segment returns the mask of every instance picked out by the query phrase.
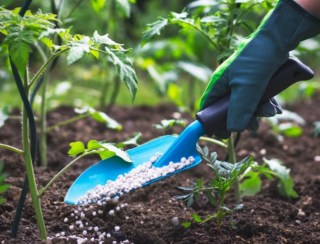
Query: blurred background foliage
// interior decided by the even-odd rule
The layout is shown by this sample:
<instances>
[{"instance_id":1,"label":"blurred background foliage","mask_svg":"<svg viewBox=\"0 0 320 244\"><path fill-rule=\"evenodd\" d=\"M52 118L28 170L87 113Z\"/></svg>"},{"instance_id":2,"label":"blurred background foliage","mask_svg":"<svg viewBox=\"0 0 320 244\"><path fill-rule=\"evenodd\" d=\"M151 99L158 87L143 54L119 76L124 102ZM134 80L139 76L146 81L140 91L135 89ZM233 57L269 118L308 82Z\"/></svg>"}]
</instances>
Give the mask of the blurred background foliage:
<instances>
[{"instance_id":1,"label":"blurred background foliage","mask_svg":"<svg viewBox=\"0 0 320 244\"><path fill-rule=\"evenodd\" d=\"M200 0L196 1L186 0L175 1L167 0L160 1L150 0L54 0L47 1L34 0L31 5L31 11L35 12L40 10L44 13L55 13L61 21L57 23L57 28L71 28L72 33L91 35L97 30L100 35L108 33L112 40L124 44L124 48L132 50L129 55L133 62L138 76L139 84L137 95L133 103L127 89L119 80L112 69L107 63L88 58L67 67L65 58L60 58L57 65L50 73L47 100L48 109L52 109L60 105L69 105L77 107L88 106L103 108L112 104L118 104L130 106L141 104L154 105L164 102L171 102L177 105L182 109L192 112L197 109L197 103L215 67L236 48L238 41L247 36L256 28L263 17L272 7L276 1L272 0ZM1 92L0 109L6 105L13 107L19 106L20 102L17 95L11 72L9 68L6 49L0 45L0 88ZM315 38L304 42L292 53L310 66L318 75L320 64L320 37ZM172 13L180 14L186 12L188 19L194 20L194 25L202 29L208 36L195 28L174 22L161 29L147 44L141 45L143 35L151 26L150 24L165 19L169 20ZM319 77L312 81L304 82L295 85L280 96L284 102L296 101L297 98L310 98L320 87ZM0 0L0 5L10 9L23 6L24 1ZM41 65L41 57L34 49L29 67L31 71ZM230 15L236 16L243 15L237 26L232 22L236 29L231 32L227 24L230 19ZM37 111L40 97L36 97L34 106ZM209 42L208 37L217 42L218 47ZM235 6L235 10L230 10L230 6ZM0 35L0 43L4 37ZM229 37L227 33L233 33Z\"/></svg>"}]
</instances>

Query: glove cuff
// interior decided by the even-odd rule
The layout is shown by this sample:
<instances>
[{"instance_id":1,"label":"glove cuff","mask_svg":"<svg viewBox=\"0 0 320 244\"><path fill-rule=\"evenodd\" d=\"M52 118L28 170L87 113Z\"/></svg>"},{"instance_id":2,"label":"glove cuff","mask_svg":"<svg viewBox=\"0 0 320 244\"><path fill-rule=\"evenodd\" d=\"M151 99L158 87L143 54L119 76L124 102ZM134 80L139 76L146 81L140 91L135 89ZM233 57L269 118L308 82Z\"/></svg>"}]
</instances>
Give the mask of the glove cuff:
<instances>
[{"instance_id":1,"label":"glove cuff","mask_svg":"<svg viewBox=\"0 0 320 244\"><path fill-rule=\"evenodd\" d=\"M294 8L307 18L311 20L309 21L315 22L313 23L318 23L319 26L320 24L320 18L316 16L313 15L302 7L295 1L291 0L283 0L281 1L285 2L293 8Z\"/></svg>"}]
</instances>

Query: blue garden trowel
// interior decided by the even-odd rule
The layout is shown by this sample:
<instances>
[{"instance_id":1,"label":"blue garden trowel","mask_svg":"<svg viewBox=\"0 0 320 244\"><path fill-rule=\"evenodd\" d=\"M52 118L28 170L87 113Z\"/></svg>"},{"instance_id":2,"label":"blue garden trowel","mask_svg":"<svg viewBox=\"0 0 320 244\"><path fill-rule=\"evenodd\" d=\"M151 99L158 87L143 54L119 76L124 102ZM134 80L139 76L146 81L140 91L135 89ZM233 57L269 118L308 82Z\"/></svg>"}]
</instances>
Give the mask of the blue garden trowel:
<instances>
[{"instance_id":1,"label":"blue garden trowel","mask_svg":"<svg viewBox=\"0 0 320 244\"><path fill-rule=\"evenodd\" d=\"M163 136L150 141L135 148L126 150L133 162L129 163L116 156L101 161L93 165L83 172L75 181L69 189L65 197L64 201L69 204L77 204L80 199L87 191L92 189L99 185L104 185L109 180L115 180L121 174L128 173L139 165L149 161L151 157L160 152L162 155L154 164L155 167L161 167L168 164L172 161L179 162L182 157L186 157L193 156L195 160L192 164L165 176L155 179L144 184L144 186L163 179L172 175L199 165L202 160L196 149L196 145L200 137L205 134L209 136L214 134L219 136L219 130L226 127L227 113L230 95L222 98L212 105L197 113L197 120L184 129L182 133L177 137L169 135ZM289 59L286 63L281 66L278 71L274 74L267 87L261 99L260 104L265 102L287 88L294 83L298 81L311 79L314 75L311 69L296 59Z\"/></svg>"}]
</instances>

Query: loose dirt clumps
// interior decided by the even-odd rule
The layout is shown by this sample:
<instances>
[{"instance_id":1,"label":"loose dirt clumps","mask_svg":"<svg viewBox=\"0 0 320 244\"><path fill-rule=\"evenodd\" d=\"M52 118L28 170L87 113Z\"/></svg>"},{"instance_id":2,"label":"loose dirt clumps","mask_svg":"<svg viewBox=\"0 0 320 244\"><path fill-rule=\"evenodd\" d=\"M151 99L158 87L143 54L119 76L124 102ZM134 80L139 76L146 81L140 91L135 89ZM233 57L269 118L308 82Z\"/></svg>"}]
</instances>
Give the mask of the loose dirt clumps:
<instances>
[{"instance_id":1,"label":"loose dirt clumps","mask_svg":"<svg viewBox=\"0 0 320 244\"><path fill-rule=\"evenodd\" d=\"M271 182L264 179L262 191L258 195L243 198L244 208L233 215L237 229L230 227L229 219L224 219L220 230L214 221L199 225L195 224L186 229L181 226L182 221L191 219L192 213L196 212L200 216L205 216L216 210L202 196L194 204L192 208L187 208L184 202L179 201L175 197L182 194L177 187L189 185L200 177L209 180L213 173L204 162L196 167L155 183L123 195L116 201L79 206L64 204L63 199L68 189L76 178L88 167L100 159L93 157L84 159L73 167L43 195L42 204L48 235L52 243L156 243L320 243L320 163L318 159L320 155L320 137L312 137L313 122L320 120L320 94L311 100L300 102L286 108L296 112L306 120L301 138L285 138L281 141L271 130L267 123L261 122L258 132L244 132L236 149L239 158L252 153L257 162L262 162L263 157L281 159L290 170L295 183L295 189L300 196L296 199L285 199L277 193L277 182ZM135 107L131 108L115 107L110 115L123 125L123 131L117 132L107 129L103 125L87 119L62 127L48 135L48 151L49 168L35 167L38 186L43 186L64 166L72 160L67 156L70 141L88 141L92 139L119 142L129 138L136 132L143 132L141 143L162 135L161 131L155 129L151 124L157 124L163 119L171 119L178 109L171 105L162 105L155 107ZM12 187L4 194L8 202L0 206L0 240L4 243L41 243L30 197L27 198L17 239L10 238L11 225L25 175L22 159L11 152L0 149L0 160L4 161L6 170L10 175L6 181ZM6 143L21 148L20 135L20 122L10 119L0 130L0 143ZM73 108L62 107L48 114L49 126L73 115ZM225 150L213 145L210 150L217 151L219 159L225 159ZM194 120L190 115L180 114L190 123ZM235 203L231 195L227 200L227 205ZM181 128L174 128L171 133L181 133Z\"/></svg>"}]
</instances>

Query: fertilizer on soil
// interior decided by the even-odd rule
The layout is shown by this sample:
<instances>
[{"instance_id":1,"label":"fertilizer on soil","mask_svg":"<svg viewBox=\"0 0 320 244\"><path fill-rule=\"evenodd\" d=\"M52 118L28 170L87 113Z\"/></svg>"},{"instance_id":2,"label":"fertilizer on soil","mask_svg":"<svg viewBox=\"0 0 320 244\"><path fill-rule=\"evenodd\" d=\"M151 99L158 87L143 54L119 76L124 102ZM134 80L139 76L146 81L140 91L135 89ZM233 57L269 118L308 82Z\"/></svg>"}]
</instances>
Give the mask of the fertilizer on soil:
<instances>
[{"instance_id":1,"label":"fertilizer on soil","mask_svg":"<svg viewBox=\"0 0 320 244\"><path fill-rule=\"evenodd\" d=\"M180 162L175 163L171 162L167 165L162 167L154 167L153 165L162 154L158 153L145 162L128 173L119 176L113 181L108 181L104 186L100 185L86 193L80 200L72 213L68 216L64 217L63 222L69 225L69 231L71 235L66 235L66 232L61 232L56 234L55 238L82 243L92 242L99 243L103 243L108 240L112 243L133 243L128 240L116 241L114 235L121 232L121 226L116 225L111 229L106 230L106 228L95 225L94 220L95 216L99 215L111 218L112 217L128 206L128 204L126 203L117 204L120 196L133 190L139 188L160 177L164 177L193 163L194 159L193 157L185 158L181 158ZM112 209L108 208L109 203L116 204ZM126 221L129 217L125 217Z\"/></svg>"}]
</instances>

